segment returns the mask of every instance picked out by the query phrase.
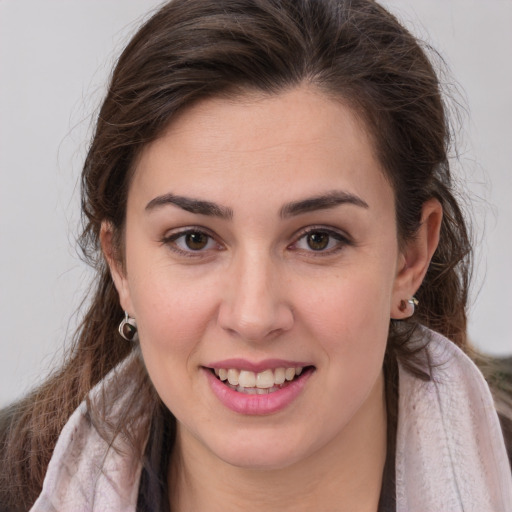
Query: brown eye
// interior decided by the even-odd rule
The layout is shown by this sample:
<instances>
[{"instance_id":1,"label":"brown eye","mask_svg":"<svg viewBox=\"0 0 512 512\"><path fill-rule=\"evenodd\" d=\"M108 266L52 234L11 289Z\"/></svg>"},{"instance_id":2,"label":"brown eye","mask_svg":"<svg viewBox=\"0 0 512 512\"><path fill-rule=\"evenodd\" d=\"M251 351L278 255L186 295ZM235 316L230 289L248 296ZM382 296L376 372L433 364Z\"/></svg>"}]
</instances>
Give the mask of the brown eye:
<instances>
[{"instance_id":1,"label":"brown eye","mask_svg":"<svg viewBox=\"0 0 512 512\"><path fill-rule=\"evenodd\" d=\"M319 256L328 256L336 254L344 248L353 245L346 235L332 229L313 226L303 232L303 233L289 248L293 250L297 250L307 254Z\"/></svg>"},{"instance_id":2,"label":"brown eye","mask_svg":"<svg viewBox=\"0 0 512 512\"><path fill-rule=\"evenodd\" d=\"M198 256L213 250L222 250L222 248L211 235L206 232L195 229L191 229L169 235L161 241L172 250L182 255L186 255L190 256L194 254Z\"/></svg>"},{"instance_id":3,"label":"brown eye","mask_svg":"<svg viewBox=\"0 0 512 512\"><path fill-rule=\"evenodd\" d=\"M325 249L329 246L330 237L329 233L318 231L312 232L307 235L307 243L308 247L314 251L320 251Z\"/></svg>"},{"instance_id":4,"label":"brown eye","mask_svg":"<svg viewBox=\"0 0 512 512\"><path fill-rule=\"evenodd\" d=\"M188 249L196 251L199 250L204 249L207 245L210 237L204 233L200 232L190 232L185 235L185 243Z\"/></svg>"}]
</instances>

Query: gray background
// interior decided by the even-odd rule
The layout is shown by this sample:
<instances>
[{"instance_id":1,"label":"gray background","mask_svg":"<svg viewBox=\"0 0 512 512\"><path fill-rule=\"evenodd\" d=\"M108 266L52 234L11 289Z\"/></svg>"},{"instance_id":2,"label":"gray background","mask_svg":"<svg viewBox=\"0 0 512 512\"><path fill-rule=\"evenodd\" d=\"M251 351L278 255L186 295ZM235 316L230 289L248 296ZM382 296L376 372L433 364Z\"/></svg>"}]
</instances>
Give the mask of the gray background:
<instances>
[{"instance_id":1,"label":"gray background","mask_svg":"<svg viewBox=\"0 0 512 512\"><path fill-rule=\"evenodd\" d=\"M19 396L40 380L59 357L79 318L76 313L91 274L75 253L79 203L77 181L92 125L114 59L147 12L161 2L147 0L0 0L0 406ZM470 314L470 336L481 350L496 354L512 352L512 341L508 321L512 311L512 276L510 255L512 246L512 172L512 0L387 0L386 4L418 35L429 42L441 52L459 86L461 100L466 106L460 139L459 178L462 186L470 192L475 223L476 269Z\"/></svg>"}]
</instances>

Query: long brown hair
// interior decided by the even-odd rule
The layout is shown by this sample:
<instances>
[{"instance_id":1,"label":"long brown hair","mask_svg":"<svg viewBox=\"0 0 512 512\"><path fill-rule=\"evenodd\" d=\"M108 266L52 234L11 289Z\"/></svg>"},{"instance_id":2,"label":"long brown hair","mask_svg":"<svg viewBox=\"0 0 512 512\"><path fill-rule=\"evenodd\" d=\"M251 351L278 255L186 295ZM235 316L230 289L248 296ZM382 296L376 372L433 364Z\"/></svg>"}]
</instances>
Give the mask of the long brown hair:
<instances>
[{"instance_id":1,"label":"long brown hair","mask_svg":"<svg viewBox=\"0 0 512 512\"><path fill-rule=\"evenodd\" d=\"M417 232L424 201L437 197L444 209L440 243L417 297L421 303L414 317L398 325L391 320L386 360L387 378L391 382L396 360L420 376L408 339L419 323L441 332L463 349L466 344L466 312L471 248L463 214L454 195L448 155L451 133L437 75L422 46L392 15L372 0L175 0L161 7L137 32L120 57L113 73L82 173L82 207L84 224L80 242L84 255L98 273L91 300L66 362L46 383L14 407L8 424L3 429L2 467L0 471L0 490L9 489L26 508L40 491L46 468L63 424L93 386L133 349L116 331L123 314L117 294L99 246L100 223L107 220L114 226L119 258L124 257L122 244L127 193L137 157L143 147L159 136L179 111L202 98L218 95L236 95L251 89L274 94L306 82L350 105L365 124L387 176L394 188L399 241L405 242ZM121 424L111 426L129 437L139 454L146 434L130 429L130 419L141 413L150 419L162 408L139 358L131 378L139 380L139 391ZM102 424L102 411L92 410L90 415Z\"/></svg>"}]
</instances>

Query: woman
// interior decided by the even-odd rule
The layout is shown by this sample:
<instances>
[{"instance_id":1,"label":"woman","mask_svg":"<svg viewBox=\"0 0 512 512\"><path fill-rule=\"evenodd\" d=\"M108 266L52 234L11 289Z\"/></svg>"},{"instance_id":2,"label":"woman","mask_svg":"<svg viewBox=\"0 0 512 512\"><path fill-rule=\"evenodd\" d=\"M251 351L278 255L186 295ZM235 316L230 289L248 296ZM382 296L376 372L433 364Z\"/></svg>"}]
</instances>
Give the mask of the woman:
<instances>
[{"instance_id":1,"label":"woman","mask_svg":"<svg viewBox=\"0 0 512 512\"><path fill-rule=\"evenodd\" d=\"M83 170L84 249L99 270L97 288L70 359L52 379L3 415L1 489L5 510L259 510L504 510L512 505L512 484L503 438L486 383L467 356L465 313L471 250L463 217L453 194L447 156L450 134L435 72L418 43L391 15L372 1L240 0L177 0L165 5L134 36L117 63Z\"/></svg>"}]
</instances>

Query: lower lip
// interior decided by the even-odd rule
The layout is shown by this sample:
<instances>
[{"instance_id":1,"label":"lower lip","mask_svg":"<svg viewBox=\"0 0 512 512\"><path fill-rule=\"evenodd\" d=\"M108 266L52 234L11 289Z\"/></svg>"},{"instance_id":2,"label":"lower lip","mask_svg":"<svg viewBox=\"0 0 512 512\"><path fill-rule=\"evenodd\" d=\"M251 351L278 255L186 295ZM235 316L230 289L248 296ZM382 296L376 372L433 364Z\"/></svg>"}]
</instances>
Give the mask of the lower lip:
<instances>
[{"instance_id":1,"label":"lower lip","mask_svg":"<svg viewBox=\"0 0 512 512\"><path fill-rule=\"evenodd\" d=\"M286 386L278 390L271 393L260 395L252 395L234 391L217 378L209 369L203 368L211 388L214 393L224 406L237 413L248 415L266 415L275 413L284 409L288 406L299 396L313 372L313 368L308 368L297 378L292 381Z\"/></svg>"}]
</instances>

